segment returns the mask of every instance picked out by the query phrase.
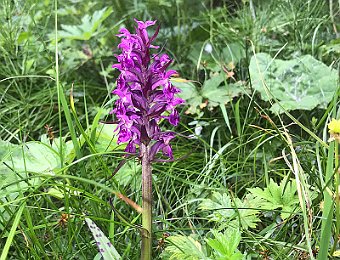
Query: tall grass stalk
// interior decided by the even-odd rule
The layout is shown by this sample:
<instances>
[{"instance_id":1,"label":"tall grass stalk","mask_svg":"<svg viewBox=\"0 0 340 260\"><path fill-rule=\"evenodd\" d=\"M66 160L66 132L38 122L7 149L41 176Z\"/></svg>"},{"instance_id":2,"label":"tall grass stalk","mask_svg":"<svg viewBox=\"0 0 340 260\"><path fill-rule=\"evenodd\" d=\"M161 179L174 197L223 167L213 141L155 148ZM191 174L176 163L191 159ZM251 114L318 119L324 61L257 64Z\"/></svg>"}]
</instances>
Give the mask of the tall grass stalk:
<instances>
[{"instance_id":1,"label":"tall grass stalk","mask_svg":"<svg viewBox=\"0 0 340 260\"><path fill-rule=\"evenodd\" d=\"M297 155L293 146L292 140L288 132L284 132L287 138L287 142L291 152L292 158L292 164L291 169L295 176L296 185L300 204L302 210L304 229L307 245L307 251L308 249L310 259L315 259L313 255L311 238L312 236L312 230L313 216L311 208L311 198L309 192L308 184L306 180L305 175L298 159Z\"/></svg>"},{"instance_id":2,"label":"tall grass stalk","mask_svg":"<svg viewBox=\"0 0 340 260\"><path fill-rule=\"evenodd\" d=\"M55 54L55 62L56 66L55 69L56 77L56 81L58 97L58 102L59 124L59 128L62 129L62 110L64 111L65 117L70 133L71 137L75 150L78 159L80 159L82 155L81 154L79 143L77 139L76 132L72 122L71 113L69 108L67 102L63 89L59 81L59 72L58 41L58 2L59 1L55 0ZM62 135L62 131L60 131L60 138L59 151L61 163L61 168L63 164L63 150Z\"/></svg>"}]
</instances>

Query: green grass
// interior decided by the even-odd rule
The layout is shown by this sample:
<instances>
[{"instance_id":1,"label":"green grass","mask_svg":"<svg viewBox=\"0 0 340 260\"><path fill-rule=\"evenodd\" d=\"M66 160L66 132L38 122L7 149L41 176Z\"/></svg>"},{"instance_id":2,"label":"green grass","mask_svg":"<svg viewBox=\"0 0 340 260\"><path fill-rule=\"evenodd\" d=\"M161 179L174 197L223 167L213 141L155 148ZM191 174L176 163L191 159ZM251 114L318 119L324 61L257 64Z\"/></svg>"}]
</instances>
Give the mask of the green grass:
<instances>
[{"instance_id":1,"label":"green grass","mask_svg":"<svg viewBox=\"0 0 340 260\"><path fill-rule=\"evenodd\" d=\"M114 55L119 40L115 36L122 25L132 30L134 17L141 19L158 19L162 27L158 41L175 58L174 66L182 78L191 79L199 91L205 81L211 78L216 69L228 65L231 53L235 67L234 79L224 79L228 85L241 81L247 92L234 97L230 102L213 107L196 107L197 114L186 113L187 107L181 107L181 124L172 130L181 133L172 143L175 157L181 159L168 163L158 163L153 166L154 195L153 224L154 235L153 248L154 259L161 259L161 253L171 242L161 245L163 233L168 231L175 240L176 235L190 236L200 242L207 255L213 255L213 249L207 246L206 239L212 238L212 229L224 232L223 225L241 223L245 210L256 210L259 221L255 228L238 227L242 236L237 250L255 259L263 259L265 253L273 259L301 259L305 256L321 259L336 259L331 254L340 250L334 242L339 235L339 218L336 213L339 207L332 196L336 189L336 144L328 142L329 136L327 126L329 119L339 117L337 92L325 109L288 111L278 117L270 112L270 103L264 101L252 87L248 67L253 53L266 52L278 59L290 59L307 53L335 69L339 69L339 40L335 34L334 27L339 31L339 3L335 1L225 1L224 5L216 1L177 1L171 0L111 1L112 12L88 40L58 39L63 25L80 25L85 14L91 15L110 4L103 1L92 2L46 1L3 1L0 11L0 140L0 240L0 259L94 259L98 253L93 237L85 222L85 217L91 218L110 240L123 259L138 259L140 255L140 233L141 215L113 194L118 191L141 206L141 167L137 159L131 159L110 179L112 173L123 158L122 147L117 146L114 136L101 135L102 127L99 121L111 121L113 117L108 115L113 106L112 90L118 73L110 68L115 61ZM251 208L235 207L237 201L245 202L251 188L265 189L272 180L279 184L287 176L290 181L298 181L295 195L299 197L295 210L285 219L281 219L282 208L266 209L254 200ZM220 208L208 210L200 209L201 201L212 198L214 192L229 194L235 214L232 219L222 218L221 222L212 221L212 214L224 211ZM41 171L31 165L30 148L34 140L58 162L51 169ZM47 124L53 127L55 137L54 146L50 147L44 127ZM185 136L195 135L195 123L203 125L203 131L193 139ZM208 42L214 48L210 56L203 50ZM62 222L63 213L68 215L66 223ZM40 156L36 166L45 161ZM69 97L72 87L73 100ZM222 51L229 47L227 54Z\"/></svg>"}]
</instances>

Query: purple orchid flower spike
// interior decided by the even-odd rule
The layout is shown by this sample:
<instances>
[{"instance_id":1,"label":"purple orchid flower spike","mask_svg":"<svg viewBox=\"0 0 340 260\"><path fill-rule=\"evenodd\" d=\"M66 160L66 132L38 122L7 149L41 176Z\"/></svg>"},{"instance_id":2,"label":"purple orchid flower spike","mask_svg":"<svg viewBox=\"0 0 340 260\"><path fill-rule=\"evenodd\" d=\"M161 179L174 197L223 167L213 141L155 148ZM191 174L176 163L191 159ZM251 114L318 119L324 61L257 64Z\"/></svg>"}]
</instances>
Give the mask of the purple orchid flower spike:
<instances>
[{"instance_id":1,"label":"purple orchid flower spike","mask_svg":"<svg viewBox=\"0 0 340 260\"><path fill-rule=\"evenodd\" d=\"M151 260L152 250L152 162L157 161L156 155L160 152L167 158L167 161L174 159L170 142L175 136L174 132L166 131L162 131L159 125L161 121L167 120L171 124L176 126L179 122L179 115L176 109L177 105L184 103L185 101L175 96L180 91L170 83L170 77L177 72L168 68L172 61L168 55L159 53L155 54L151 53L152 49L158 49L159 46L152 45L159 31L159 25L154 34L150 37L147 31L148 27L155 25L156 21L139 21L135 19L137 26L134 34L130 33L127 29L123 28L118 36L122 39L117 48L121 49L121 54L116 55L118 63L112 66L119 70L120 74L117 80L117 88L112 92L120 97L115 103L115 108L110 112L115 114L117 120L118 143L123 143L128 142L125 151L130 154L138 154L142 164L142 236L141 259L146 260Z\"/></svg>"},{"instance_id":2,"label":"purple orchid flower spike","mask_svg":"<svg viewBox=\"0 0 340 260\"><path fill-rule=\"evenodd\" d=\"M170 77L177 72L168 68L172 61L167 54L150 54L151 49L156 49L160 47L152 45L159 31L158 26L154 34L150 37L147 31L148 27L155 25L156 21L139 21L135 19L137 25L135 34L130 33L126 28L121 29L117 36L121 38L121 42L118 46L122 54L116 55L118 62L112 66L119 70L120 74L117 80L117 88L112 92L120 97L115 103L115 108L110 112L116 115L118 125L116 130L119 132L118 143L128 142L125 151L128 153L133 154L139 151L139 156L141 156L139 149L142 143L149 147L150 161L154 160L157 153L161 151L168 158L173 159L172 150L170 142L176 135L172 132L162 132L159 126L160 120L168 120L169 123L176 126L179 122L179 115L176 109L177 105L184 103L184 101L175 95L179 90L171 84Z\"/></svg>"}]
</instances>

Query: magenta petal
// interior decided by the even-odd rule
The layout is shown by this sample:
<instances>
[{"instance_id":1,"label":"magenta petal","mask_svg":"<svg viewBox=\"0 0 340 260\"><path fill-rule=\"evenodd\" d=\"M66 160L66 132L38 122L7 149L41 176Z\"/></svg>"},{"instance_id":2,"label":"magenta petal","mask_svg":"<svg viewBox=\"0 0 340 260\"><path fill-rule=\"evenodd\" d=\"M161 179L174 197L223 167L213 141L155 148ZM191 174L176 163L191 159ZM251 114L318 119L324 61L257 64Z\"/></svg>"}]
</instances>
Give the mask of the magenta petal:
<instances>
[{"instance_id":1,"label":"magenta petal","mask_svg":"<svg viewBox=\"0 0 340 260\"><path fill-rule=\"evenodd\" d=\"M136 153L136 146L131 140L126 147L125 150L125 152L132 153Z\"/></svg>"},{"instance_id":2,"label":"magenta petal","mask_svg":"<svg viewBox=\"0 0 340 260\"><path fill-rule=\"evenodd\" d=\"M161 138L165 144L169 144L170 141L175 137L175 133L173 132L165 132L167 133L162 133Z\"/></svg>"},{"instance_id":3,"label":"magenta petal","mask_svg":"<svg viewBox=\"0 0 340 260\"><path fill-rule=\"evenodd\" d=\"M121 64L114 64L113 63L112 68L117 68L115 69L121 70L122 69Z\"/></svg>"},{"instance_id":4,"label":"magenta petal","mask_svg":"<svg viewBox=\"0 0 340 260\"><path fill-rule=\"evenodd\" d=\"M159 141L157 142L151 146L150 153L150 158L152 161L155 157L155 156L159 151L159 150L163 148L164 145L165 144Z\"/></svg>"},{"instance_id":5,"label":"magenta petal","mask_svg":"<svg viewBox=\"0 0 340 260\"><path fill-rule=\"evenodd\" d=\"M151 117L160 116L166 109L167 104L158 103L154 105L150 108L150 109L148 113L148 116Z\"/></svg>"},{"instance_id":6,"label":"magenta petal","mask_svg":"<svg viewBox=\"0 0 340 260\"><path fill-rule=\"evenodd\" d=\"M132 34L125 28L121 28L119 31L120 34L119 34L115 36L121 37L125 36L126 37L130 36Z\"/></svg>"},{"instance_id":7,"label":"magenta petal","mask_svg":"<svg viewBox=\"0 0 340 260\"><path fill-rule=\"evenodd\" d=\"M178 72L174 70L170 70L165 73L165 78L170 78L171 76L172 75L177 73Z\"/></svg>"},{"instance_id":8,"label":"magenta petal","mask_svg":"<svg viewBox=\"0 0 340 260\"><path fill-rule=\"evenodd\" d=\"M150 26L154 25L157 21L156 20L154 21L145 21L145 22L137 20L138 19L134 19L135 21L135 23L136 21L138 25L138 29L145 29Z\"/></svg>"},{"instance_id":9,"label":"magenta petal","mask_svg":"<svg viewBox=\"0 0 340 260\"><path fill-rule=\"evenodd\" d=\"M169 121L172 125L177 126L179 122L179 116L177 111L175 110L170 114L169 119Z\"/></svg>"},{"instance_id":10,"label":"magenta petal","mask_svg":"<svg viewBox=\"0 0 340 260\"><path fill-rule=\"evenodd\" d=\"M126 142L131 138L131 134L130 131L125 128L121 129L123 128L120 128L119 137L117 141L118 144Z\"/></svg>"},{"instance_id":11,"label":"magenta petal","mask_svg":"<svg viewBox=\"0 0 340 260\"><path fill-rule=\"evenodd\" d=\"M171 159L173 159L173 155L171 146L169 145L164 145L162 149L163 155L169 157Z\"/></svg>"}]
</instances>

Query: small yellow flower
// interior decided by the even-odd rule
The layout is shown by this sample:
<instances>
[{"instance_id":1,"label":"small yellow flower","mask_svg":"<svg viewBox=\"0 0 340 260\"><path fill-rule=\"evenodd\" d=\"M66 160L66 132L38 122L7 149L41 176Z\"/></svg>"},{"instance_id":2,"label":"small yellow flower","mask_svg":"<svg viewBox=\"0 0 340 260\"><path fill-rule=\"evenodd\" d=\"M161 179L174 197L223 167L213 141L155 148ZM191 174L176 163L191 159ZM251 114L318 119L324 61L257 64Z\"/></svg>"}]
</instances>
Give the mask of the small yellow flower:
<instances>
[{"instance_id":1,"label":"small yellow flower","mask_svg":"<svg viewBox=\"0 0 340 260\"><path fill-rule=\"evenodd\" d=\"M333 118L329 124L328 125L329 133L332 134L340 134L340 120L337 120Z\"/></svg>"},{"instance_id":2,"label":"small yellow flower","mask_svg":"<svg viewBox=\"0 0 340 260\"><path fill-rule=\"evenodd\" d=\"M328 141L328 142L337 141L340 145L340 120L337 120L333 118L329 124L328 123L329 134L330 132L330 137Z\"/></svg>"}]
</instances>

